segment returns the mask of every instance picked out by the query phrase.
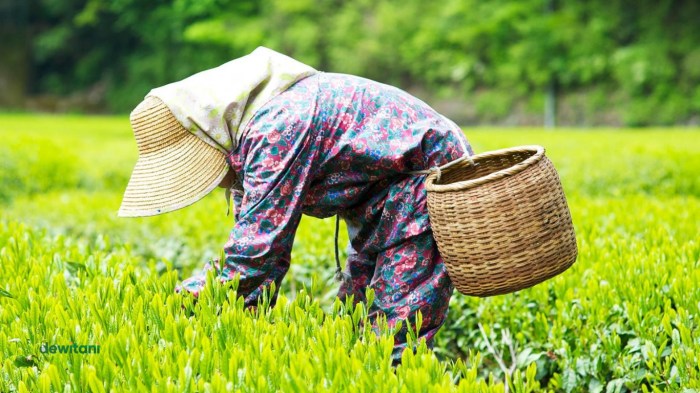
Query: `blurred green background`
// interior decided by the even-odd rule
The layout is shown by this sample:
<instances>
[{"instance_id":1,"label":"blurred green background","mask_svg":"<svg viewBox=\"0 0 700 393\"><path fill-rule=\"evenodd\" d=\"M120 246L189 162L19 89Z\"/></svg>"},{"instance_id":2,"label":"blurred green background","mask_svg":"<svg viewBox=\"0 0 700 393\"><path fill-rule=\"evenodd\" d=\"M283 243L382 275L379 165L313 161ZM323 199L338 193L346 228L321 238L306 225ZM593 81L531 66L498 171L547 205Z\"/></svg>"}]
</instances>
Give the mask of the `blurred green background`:
<instances>
[{"instance_id":1,"label":"blurred green background","mask_svg":"<svg viewBox=\"0 0 700 393\"><path fill-rule=\"evenodd\" d=\"M151 88L175 81L245 54L262 44L326 71L352 73L398 86L420 97L460 124L611 126L700 125L700 5L699 1L603 0L575 1L549 0L447 0L441 1L403 0L1 0L0 5L0 111L38 111L88 113L128 113Z\"/></svg>"}]
</instances>

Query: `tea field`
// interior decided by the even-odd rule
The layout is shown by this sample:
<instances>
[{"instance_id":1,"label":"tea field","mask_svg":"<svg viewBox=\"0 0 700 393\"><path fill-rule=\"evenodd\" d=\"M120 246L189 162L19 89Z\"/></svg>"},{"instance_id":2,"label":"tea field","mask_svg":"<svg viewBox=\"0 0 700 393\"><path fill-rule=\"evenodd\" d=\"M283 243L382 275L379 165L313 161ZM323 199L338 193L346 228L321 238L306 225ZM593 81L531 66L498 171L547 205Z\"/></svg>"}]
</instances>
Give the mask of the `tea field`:
<instances>
[{"instance_id":1,"label":"tea field","mask_svg":"<svg viewBox=\"0 0 700 393\"><path fill-rule=\"evenodd\" d=\"M558 169L571 208L579 244L579 260L569 271L545 283L513 294L482 299L454 294L447 321L431 351L419 342L416 351L405 351L401 366L391 368L392 331L387 328L379 337L368 330L366 306L343 304L335 299L337 285L333 280L333 221L304 218L296 237L291 270L285 279L276 307L245 310L235 295L235 283L208 286L197 304L172 292L177 282L219 253L232 224L220 189L191 207L159 217L132 219L116 218L121 195L137 155L127 117L45 116L5 113L0 118L0 392L106 392L110 391L235 392L443 392L700 392L700 129L607 130L464 129L477 152L523 144L542 144Z\"/></svg>"}]
</instances>

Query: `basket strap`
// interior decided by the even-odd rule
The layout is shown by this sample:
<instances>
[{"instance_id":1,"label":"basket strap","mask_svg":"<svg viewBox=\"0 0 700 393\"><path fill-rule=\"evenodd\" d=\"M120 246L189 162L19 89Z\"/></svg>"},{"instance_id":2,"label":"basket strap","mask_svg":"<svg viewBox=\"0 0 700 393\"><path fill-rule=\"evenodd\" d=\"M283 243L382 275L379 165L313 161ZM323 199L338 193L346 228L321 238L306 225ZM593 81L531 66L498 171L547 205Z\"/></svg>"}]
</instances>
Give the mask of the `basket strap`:
<instances>
[{"instance_id":1,"label":"basket strap","mask_svg":"<svg viewBox=\"0 0 700 393\"><path fill-rule=\"evenodd\" d=\"M428 175L432 173L437 173L437 180L439 183L441 175L441 171L442 171L464 161L468 161L473 166L477 165L471 156L467 154L467 155L461 157L440 166L435 166L429 169L414 171L406 172L407 174L416 175Z\"/></svg>"},{"instance_id":2,"label":"basket strap","mask_svg":"<svg viewBox=\"0 0 700 393\"><path fill-rule=\"evenodd\" d=\"M339 219L340 221L339 215L336 215L335 236L334 238L335 254L336 267L335 280L339 282L344 282L350 280L350 276L348 273L344 273L341 268L340 264L339 255L339 249L338 245L339 239Z\"/></svg>"}]
</instances>

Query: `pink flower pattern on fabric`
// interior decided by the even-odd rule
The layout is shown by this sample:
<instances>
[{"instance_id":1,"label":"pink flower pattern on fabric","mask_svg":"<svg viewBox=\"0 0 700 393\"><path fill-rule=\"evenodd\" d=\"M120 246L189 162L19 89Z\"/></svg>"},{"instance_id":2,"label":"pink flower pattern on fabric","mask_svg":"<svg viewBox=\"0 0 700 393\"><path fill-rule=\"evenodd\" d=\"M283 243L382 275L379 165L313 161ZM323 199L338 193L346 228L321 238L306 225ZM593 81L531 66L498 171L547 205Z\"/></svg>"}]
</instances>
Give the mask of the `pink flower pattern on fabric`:
<instances>
[{"instance_id":1,"label":"pink flower pattern on fabric","mask_svg":"<svg viewBox=\"0 0 700 393\"><path fill-rule=\"evenodd\" d=\"M323 218L338 214L347 224L350 240L346 270L352 279L341 285L338 296L342 298L352 295L355 301L365 301L365 289L370 286L375 292L375 301L370 307L370 316L385 315L391 327L401 320L414 321L418 310L424 315L420 335L430 343L444 321L453 288L433 238L428 217L424 177L407 173L442 165L473 151L460 129L420 100L399 89L362 78L343 74L320 73L302 80L271 100L257 112L245 128L240 145L226 157L243 184L244 194L234 198L236 223L224 248L226 257L221 274L225 280L240 274L239 294L245 297L246 306L255 306L264 288L274 281L279 285L288 270L294 235L302 214ZM197 296L205 282L205 271L183 281L178 291L186 290ZM394 358L398 359L406 344L406 327L395 335Z\"/></svg>"}]
</instances>

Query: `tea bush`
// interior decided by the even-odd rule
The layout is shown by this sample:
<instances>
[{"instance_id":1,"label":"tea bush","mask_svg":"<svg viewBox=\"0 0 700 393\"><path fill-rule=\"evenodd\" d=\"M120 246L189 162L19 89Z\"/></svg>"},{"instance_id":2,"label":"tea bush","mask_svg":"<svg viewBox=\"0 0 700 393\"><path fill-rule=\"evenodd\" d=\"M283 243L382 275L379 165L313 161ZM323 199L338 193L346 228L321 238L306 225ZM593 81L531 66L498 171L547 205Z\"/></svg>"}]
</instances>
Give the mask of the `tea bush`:
<instances>
[{"instance_id":1,"label":"tea bush","mask_svg":"<svg viewBox=\"0 0 700 393\"><path fill-rule=\"evenodd\" d=\"M3 361L0 370L0 391L95 391L298 391L435 391L503 391L498 385L491 387L477 377L476 364L458 363L450 369L430 354L424 344L404 354L403 365L392 371L390 354L393 346L391 331L384 326L385 333L378 337L372 332L365 308L336 300L328 312L303 289L293 301L282 295L273 309L265 298L256 310L244 309L242 298L236 298L235 281L224 285L208 285L194 306L191 298L173 294L177 274L173 270L159 276L152 261L144 266L135 266L133 256L126 248L114 245L106 237L83 243L61 235L50 236L9 220L0 224L0 237L5 245L0 254L3 306L0 312L0 351ZM54 345L69 346L73 344L98 346L98 353L54 353L40 349ZM530 385L534 384L534 367L528 373ZM209 284L215 281L210 273Z\"/></svg>"},{"instance_id":2,"label":"tea bush","mask_svg":"<svg viewBox=\"0 0 700 393\"><path fill-rule=\"evenodd\" d=\"M366 306L342 304L335 299L337 285L333 280L333 220L303 219L295 240L292 267L282 285L277 306L246 311L235 295L235 284L209 286L197 304L172 292L176 283L218 253L232 225L218 191L192 206L163 216L139 219L118 219L115 213L137 153L125 118L4 115L0 117L0 180L0 392L31 391L480 391L527 391L584 392L675 391L695 392L700 388L700 342L698 314L700 306L700 247L697 236L700 213L700 140L697 130L565 130L548 133L540 130L465 130L476 151L533 143L545 145L560 174L574 219L580 251L577 263L567 272L543 284L513 294L482 299L454 294L446 324L438 335L434 352L418 344L415 353L406 351L401 367L391 370L391 329L385 328L379 337L366 330ZM73 345L99 345L99 353L50 353ZM342 230L341 244L348 241Z\"/></svg>"}]
</instances>

